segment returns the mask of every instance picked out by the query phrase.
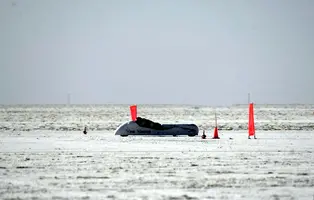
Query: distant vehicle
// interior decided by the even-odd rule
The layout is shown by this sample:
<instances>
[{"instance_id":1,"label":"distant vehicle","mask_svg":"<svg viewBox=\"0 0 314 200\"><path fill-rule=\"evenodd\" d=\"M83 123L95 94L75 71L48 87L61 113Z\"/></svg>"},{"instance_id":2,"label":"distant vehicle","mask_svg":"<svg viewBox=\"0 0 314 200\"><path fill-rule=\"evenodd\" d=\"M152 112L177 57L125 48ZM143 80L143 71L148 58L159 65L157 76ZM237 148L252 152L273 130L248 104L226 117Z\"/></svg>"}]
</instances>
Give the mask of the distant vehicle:
<instances>
[{"instance_id":1,"label":"distant vehicle","mask_svg":"<svg viewBox=\"0 0 314 200\"><path fill-rule=\"evenodd\" d=\"M118 127L115 132L115 135L125 136L132 135L138 135L159 136L173 136L186 135L191 137L194 136L198 135L199 129L195 124L161 124L144 118L138 117L137 117L135 121L130 121L123 124Z\"/></svg>"}]
</instances>

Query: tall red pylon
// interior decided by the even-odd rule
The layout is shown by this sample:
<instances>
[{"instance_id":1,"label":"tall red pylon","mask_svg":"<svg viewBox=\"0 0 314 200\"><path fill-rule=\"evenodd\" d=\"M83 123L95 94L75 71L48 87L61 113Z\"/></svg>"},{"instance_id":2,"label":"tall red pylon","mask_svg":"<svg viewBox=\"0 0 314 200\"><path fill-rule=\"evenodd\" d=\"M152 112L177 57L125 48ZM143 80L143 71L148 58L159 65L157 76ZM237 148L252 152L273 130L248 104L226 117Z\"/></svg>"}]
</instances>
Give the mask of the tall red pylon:
<instances>
[{"instance_id":1,"label":"tall red pylon","mask_svg":"<svg viewBox=\"0 0 314 200\"><path fill-rule=\"evenodd\" d=\"M220 139L218 135L218 131L217 120L216 111L215 114L215 122L214 135L212 139Z\"/></svg>"},{"instance_id":2,"label":"tall red pylon","mask_svg":"<svg viewBox=\"0 0 314 200\"><path fill-rule=\"evenodd\" d=\"M251 139L250 136L254 136L254 139L256 139L255 130L254 114L254 108L253 103L250 103L249 106L249 114L248 129L248 139Z\"/></svg>"},{"instance_id":3,"label":"tall red pylon","mask_svg":"<svg viewBox=\"0 0 314 200\"><path fill-rule=\"evenodd\" d=\"M137 105L133 104L135 105L131 105L130 108L130 112L132 121L136 121L137 117Z\"/></svg>"}]
</instances>

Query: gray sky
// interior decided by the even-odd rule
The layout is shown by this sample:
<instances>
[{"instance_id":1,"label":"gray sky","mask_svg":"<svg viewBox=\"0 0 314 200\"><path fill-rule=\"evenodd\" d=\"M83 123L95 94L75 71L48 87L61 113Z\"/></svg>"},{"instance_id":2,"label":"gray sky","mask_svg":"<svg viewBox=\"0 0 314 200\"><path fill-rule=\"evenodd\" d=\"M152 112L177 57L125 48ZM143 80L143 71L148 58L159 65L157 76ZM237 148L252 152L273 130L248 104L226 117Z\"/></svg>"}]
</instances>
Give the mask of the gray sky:
<instances>
[{"instance_id":1,"label":"gray sky","mask_svg":"<svg viewBox=\"0 0 314 200\"><path fill-rule=\"evenodd\" d=\"M66 103L68 91L72 94L72 103L155 103L224 105L247 102L247 93L251 92L252 100L257 103L314 103L314 0L308 0L93 0L0 0L0 104L29 103Z\"/></svg>"}]
</instances>

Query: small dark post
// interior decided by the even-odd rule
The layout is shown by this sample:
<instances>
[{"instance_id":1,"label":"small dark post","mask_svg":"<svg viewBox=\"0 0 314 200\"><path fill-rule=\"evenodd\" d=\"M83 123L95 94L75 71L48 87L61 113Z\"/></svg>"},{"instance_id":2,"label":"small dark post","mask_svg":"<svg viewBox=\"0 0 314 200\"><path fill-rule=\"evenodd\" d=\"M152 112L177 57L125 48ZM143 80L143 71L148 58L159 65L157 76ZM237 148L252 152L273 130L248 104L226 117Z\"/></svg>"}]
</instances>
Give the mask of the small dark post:
<instances>
[{"instance_id":1,"label":"small dark post","mask_svg":"<svg viewBox=\"0 0 314 200\"><path fill-rule=\"evenodd\" d=\"M205 129L204 131L203 129L203 132L202 139L206 139Z\"/></svg>"}]
</instances>

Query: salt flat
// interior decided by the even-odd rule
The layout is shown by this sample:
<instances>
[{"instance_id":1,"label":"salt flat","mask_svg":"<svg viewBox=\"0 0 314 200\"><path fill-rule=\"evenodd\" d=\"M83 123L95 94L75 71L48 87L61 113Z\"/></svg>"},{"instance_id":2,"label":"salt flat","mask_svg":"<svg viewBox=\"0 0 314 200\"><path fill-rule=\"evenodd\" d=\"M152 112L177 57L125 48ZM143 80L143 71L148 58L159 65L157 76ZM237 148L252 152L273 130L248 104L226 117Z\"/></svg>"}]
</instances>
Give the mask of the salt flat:
<instances>
[{"instance_id":1,"label":"salt flat","mask_svg":"<svg viewBox=\"0 0 314 200\"><path fill-rule=\"evenodd\" d=\"M314 131L257 131L258 140L247 140L247 131L220 131L220 140L207 139L203 141L200 137L148 137L130 136L125 138L113 135L113 132L89 131L88 135L83 135L81 131L32 131L28 132L20 131L1 132L0 157L0 199L266 199L313 199L314 193ZM212 130L208 136L212 137Z\"/></svg>"},{"instance_id":2,"label":"salt flat","mask_svg":"<svg viewBox=\"0 0 314 200\"><path fill-rule=\"evenodd\" d=\"M83 130L85 124L89 130L108 132L114 131L121 123L130 120L129 105L34 105L0 105L0 131L40 131L44 130L55 131L76 131ZM226 130L246 130L248 121L248 107L245 105L237 105L220 107L200 106L168 105L138 105L138 116L162 123L195 123L201 129L212 129L214 126L214 114L217 113L219 129ZM258 130L307 130L314 131L314 105L255 105L255 125Z\"/></svg>"}]
</instances>

